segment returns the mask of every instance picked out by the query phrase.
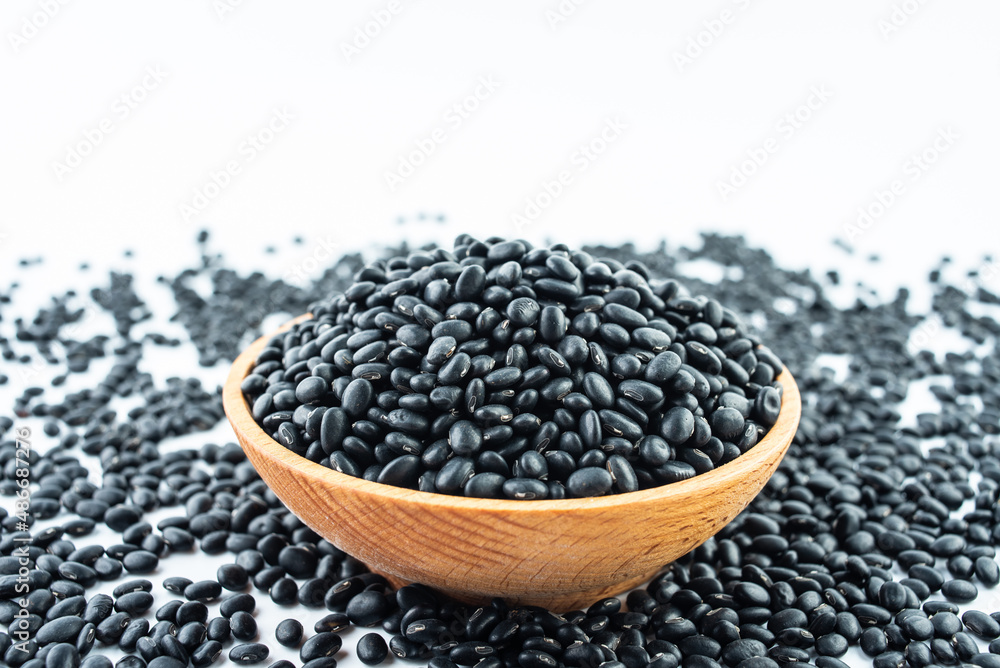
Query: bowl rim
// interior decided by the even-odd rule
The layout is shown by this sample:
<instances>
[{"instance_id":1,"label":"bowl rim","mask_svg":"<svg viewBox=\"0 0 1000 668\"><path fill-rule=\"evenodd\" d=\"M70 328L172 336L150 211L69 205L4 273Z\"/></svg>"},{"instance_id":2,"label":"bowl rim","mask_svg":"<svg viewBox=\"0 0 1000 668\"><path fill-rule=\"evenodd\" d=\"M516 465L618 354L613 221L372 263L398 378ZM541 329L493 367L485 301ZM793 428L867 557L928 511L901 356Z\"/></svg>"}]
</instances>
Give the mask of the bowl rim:
<instances>
[{"instance_id":1,"label":"bowl rim","mask_svg":"<svg viewBox=\"0 0 1000 668\"><path fill-rule=\"evenodd\" d=\"M353 491L390 502L416 503L424 506L488 512L513 513L537 512L560 513L603 508L628 504L664 503L685 498L705 488L723 489L740 480L750 469L762 465L779 450L778 461L784 456L794 436L801 414L801 396L796 382L786 366L775 380L782 384L782 402L778 418L762 439L745 453L727 464L685 480L633 492L613 494L597 497L531 500L497 499L459 496L415 490L375 482L344 474L298 455L281 445L263 430L252 417L249 404L243 394L241 384L255 364L258 354L272 339L295 325L312 317L312 313L306 313L288 321L274 331L261 336L243 350L233 363L223 388L223 404L225 412L235 432L249 441L269 459L332 488L350 486Z\"/></svg>"}]
</instances>

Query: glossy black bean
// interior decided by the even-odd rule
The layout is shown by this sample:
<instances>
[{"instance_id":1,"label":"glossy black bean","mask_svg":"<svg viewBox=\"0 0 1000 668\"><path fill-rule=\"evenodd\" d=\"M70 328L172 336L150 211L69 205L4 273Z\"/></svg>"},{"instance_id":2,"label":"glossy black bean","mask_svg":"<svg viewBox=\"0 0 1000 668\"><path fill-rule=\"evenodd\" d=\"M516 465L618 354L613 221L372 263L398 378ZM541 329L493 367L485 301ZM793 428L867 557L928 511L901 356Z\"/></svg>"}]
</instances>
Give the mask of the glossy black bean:
<instances>
[{"instance_id":1,"label":"glossy black bean","mask_svg":"<svg viewBox=\"0 0 1000 668\"><path fill-rule=\"evenodd\" d=\"M384 595L377 591L363 591L349 600L347 604L346 612L352 624L359 626L372 626L380 622L390 611L389 603Z\"/></svg>"},{"instance_id":2,"label":"glossy black bean","mask_svg":"<svg viewBox=\"0 0 1000 668\"><path fill-rule=\"evenodd\" d=\"M46 645L52 643L63 643L68 642L76 638L80 631L86 623L82 618L76 617L61 617L47 622L40 626L34 634L34 639L41 645Z\"/></svg>"},{"instance_id":3,"label":"glossy black bean","mask_svg":"<svg viewBox=\"0 0 1000 668\"><path fill-rule=\"evenodd\" d=\"M105 594L96 594L88 601L86 601L84 610L82 612L82 618L87 622L98 624L109 616L110 616L114 608L114 600L109 596ZM71 599L64 599L64 603ZM80 614L78 610L75 614Z\"/></svg>"},{"instance_id":4,"label":"glossy black bean","mask_svg":"<svg viewBox=\"0 0 1000 668\"><path fill-rule=\"evenodd\" d=\"M269 655L269 648L265 645L261 643L246 643L233 646L228 655L231 662L242 664L253 664L263 662Z\"/></svg>"},{"instance_id":5,"label":"glossy black bean","mask_svg":"<svg viewBox=\"0 0 1000 668\"><path fill-rule=\"evenodd\" d=\"M229 618L231 631L233 637L239 640L253 640L257 635L257 624L255 619L250 613L242 611L237 611Z\"/></svg>"},{"instance_id":6,"label":"glossy black bean","mask_svg":"<svg viewBox=\"0 0 1000 668\"><path fill-rule=\"evenodd\" d=\"M208 639L222 643L228 642L231 636L231 625L229 619L224 617L214 617L208 621L206 626Z\"/></svg>"},{"instance_id":7,"label":"glossy black bean","mask_svg":"<svg viewBox=\"0 0 1000 668\"><path fill-rule=\"evenodd\" d=\"M96 637L101 642L109 645L117 643L131 619L128 613L122 612L116 612L97 624Z\"/></svg>"},{"instance_id":8,"label":"glossy black bean","mask_svg":"<svg viewBox=\"0 0 1000 668\"><path fill-rule=\"evenodd\" d=\"M974 569L976 577L987 587L993 587L1000 584L1000 567L992 556L983 555L976 558L974 562Z\"/></svg>"},{"instance_id":9,"label":"glossy black bean","mask_svg":"<svg viewBox=\"0 0 1000 668\"><path fill-rule=\"evenodd\" d=\"M231 618L235 613L240 611L252 613L255 610L256 602L253 596L249 594L236 594L222 599L219 610L223 617L227 619Z\"/></svg>"},{"instance_id":10,"label":"glossy black bean","mask_svg":"<svg viewBox=\"0 0 1000 668\"><path fill-rule=\"evenodd\" d=\"M197 667L206 666L216 662L223 652L223 645L219 641L211 640L207 640L194 649L191 653L190 659L192 664Z\"/></svg>"},{"instance_id":11,"label":"glossy black bean","mask_svg":"<svg viewBox=\"0 0 1000 668\"><path fill-rule=\"evenodd\" d=\"M183 593L185 588L193 582L185 577L174 576L165 579L162 584L165 589L174 593L181 594Z\"/></svg>"},{"instance_id":12,"label":"glossy black bean","mask_svg":"<svg viewBox=\"0 0 1000 668\"><path fill-rule=\"evenodd\" d=\"M913 614L899 621L899 626L907 637L917 641L928 640L934 636L934 626L930 619L920 614Z\"/></svg>"},{"instance_id":13,"label":"glossy black bean","mask_svg":"<svg viewBox=\"0 0 1000 668\"><path fill-rule=\"evenodd\" d=\"M114 607L117 612L126 612L132 615L142 614L152 606L154 599L150 593L143 591L135 591L123 595L116 599Z\"/></svg>"},{"instance_id":14,"label":"glossy black bean","mask_svg":"<svg viewBox=\"0 0 1000 668\"><path fill-rule=\"evenodd\" d=\"M968 610L962 616L962 621L967 628L981 638L985 640L992 640L1000 636L1000 623L989 615L981 611L975 610Z\"/></svg>"},{"instance_id":15,"label":"glossy black bean","mask_svg":"<svg viewBox=\"0 0 1000 668\"><path fill-rule=\"evenodd\" d=\"M216 575L217 580L223 588L232 591L239 591L244 589L247 585L249 581L249 575L243 567L237 564L224 564L218 568Z\"/></svg>"},{"instance_id":16,"label":"glossy black bean","mask_svg":"<svg viewBox=\"0 0 1000 668\"><path fill-rule=\"evenodd\" d=\"M208 602L216 599L222 594L222 587L217 581L211 580L202 580L204 581L195 582L186 586L183 591L183 595L190 601Z\"/></svg>"},{"instance_id":17,"label":"glossy black bean","mask_svg":"<svg viewBox=\"0 0 1000 668\"><path fill-rule=\"evenodd\" d=\"M946 581L941 588L941 592L948 600L963 603L967 603L975 600L978 595L978 589L971 581L956 579Z\"/></svg>"},{"instance_id":18,"label":"glossy black bean","mask_svg":"<svg viewBox=\"0 0 1000 668\"><path fill-rule=\"evenodd\" d=\"M134 651L137 643L139 639L147 634L150 627L149 623L146 619L140 618L133 618L123 632L118 644L120 649L127 652Z\"/></svg>"},{"instance_id":19,"label":"glossy black bean","mask_svg":"<svg viewBox=\"0 0 1000 668\"><path fill-rule=\"evenodd\" d=\"M207 637L207 628L204 623L196 622L191 622L179 628L177 634L177 638L188 651L192 652L206 641Z\"/></svg>"},{"instance_id":20,"label":"glossy black bean","mask_svg":"<svg viewBox=\"0 0 1000 668\"><path fill-rule=\"evenodd\" d=\"M304 663L316 659L326 657L331 657L337 653L342 646L342 639L338 634L331 632L322 632L312 636L305 641L299 651L300 660Z\"/></svg>"},{"instance_id":21,"label":"glossy black bean","mask_svg":"<svg viewBox=\"0 0 1000 668\"><path fill-rule=\"evenodd\" d=\"M548 488L544 482L529 478L515 478L504 481L501 488L505 498L522 500L543 499L548 496Z\"/></svg>"},{"instance_id":22,"label":"glossy black bean","mask_svg":"<svg viewBox=\"0 0 1000 668\"><path fill-rule=\"evenodd\" d=\"M157 555L145 550L136 550L125 555L122 559L122 563L124 567L128 572L136 574L146 574L151 573L157 568L159 561Z\"/></svg>"}]
</instances>

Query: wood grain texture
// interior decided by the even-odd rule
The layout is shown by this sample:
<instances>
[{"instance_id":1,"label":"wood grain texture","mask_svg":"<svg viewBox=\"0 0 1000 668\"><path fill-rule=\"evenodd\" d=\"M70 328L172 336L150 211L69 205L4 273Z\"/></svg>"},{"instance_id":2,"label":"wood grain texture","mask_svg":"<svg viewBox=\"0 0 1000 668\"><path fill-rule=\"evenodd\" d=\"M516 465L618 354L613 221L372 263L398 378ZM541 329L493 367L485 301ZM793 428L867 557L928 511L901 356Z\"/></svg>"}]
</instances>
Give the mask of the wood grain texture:
<instances>
[{"instance_id":1,"label":"wood grain texture","mask_svg":"<svg viewBox=\"0 0 1000 668\"><path fill-rule=\"evenodd\" d=\"M267 435L253 419L239 386L273 333L254 341L234 362L223 391L224 409L246 454L269 487L307 525L341 549L397 582L422 582L464 601L484 601L497 595L515 604L541 605L556 610L571 610L638 585L670 562L707 540L740 513L770 478L795 435L801 411L800 395L795 381L786 369L778 378L784 390L779 420L756 446L732 462L689 480L633 493L582 499L523 501L468 498L422 492L375 483L336 472L290 452Z\"/></svg>"}]
</instances>

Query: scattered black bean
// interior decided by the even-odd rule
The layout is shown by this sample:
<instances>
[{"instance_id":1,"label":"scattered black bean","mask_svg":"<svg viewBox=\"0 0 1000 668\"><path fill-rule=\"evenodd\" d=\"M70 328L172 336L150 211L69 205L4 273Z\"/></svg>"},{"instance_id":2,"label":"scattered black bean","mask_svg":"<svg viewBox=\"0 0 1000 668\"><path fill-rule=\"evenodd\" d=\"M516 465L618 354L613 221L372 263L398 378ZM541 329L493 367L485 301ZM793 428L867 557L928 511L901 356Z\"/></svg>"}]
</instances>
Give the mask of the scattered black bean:
<instances>
[{"instance_id":1,"label":"scattered black bean","mask_svg":"<svg viewBox=\"0 0 1000 668\"><path fill-rule=\"evenodd\" d=\"M339 651L342 646L342 639L338 634L331 632L324 632L313 635L304 642L299 651L300 660L304 663L318 658L327 657L331 657Z\"/></svg>"},{"instance_id":2,"label":"scattered black bean","mask_svg":"<svg viewBox=\"0 0 1000 668\"><path fill-rule=\"evenodd\" d=\"M211 640L223 643L227 642L231 636L231 625L230 620L224 617L214 617L207 624L207 637Z\"/></svg>"},{"instance_id":3,"label":"scattered black bean","mask_svg":"<svg viewBox=\"0 0 1000 668\"><path fill-rule=\"evenodd\" d=\"M191 656L191 663L197 667L206 666L215 662L221 654L223 650L223 646L220 642L213 640L207 640L192 651Z\"/></svg>"},{"instance_id":4,"label":"scattered black bean","mask_svg":"<svg viewBox=\"0 0 1000 668\"><path fill-rule=\"evenodd\" d=\"M984 640L992 640L1000 636L1000 623L989 615L981 611L975 610L968 610L962 616L962 621L967 628Z\"/></svg>"},{"instance_id":5,"label":"scattered black bean","mask_svg":"<svg viewBox=\"0 0 1000 668\"><path fill-rule=\"evenodd\" d=\"M269 650L267 646L261 643L245 643L234 646L229 653L229 660L235 663L250 664L260 663L265 660L269 654Z\"/></svg>"},{"instance_id":6,"label":"scattered black bean","mask_svg":"<svg viewBox=\"0 0 1000 668\"><path fill-rule=\"evenodd\" d=\"M255 619L250 613L242 611L238 611L231 616L230 621L232 635L239 640L250 640L255 638L257 634L257 624Z\"/></svg>"},{"instance_id":7,"label":"scattered black bean","mask_svg":"<svg viewBox=\"0 0 1000 668\"><path fill-rule=\"evenodd\" d=\"M227 564L219 567L216 577L222 588L232 591L241 591L245 588L249 581L249 576L246 570L241 566L237 564Z\"/></svg>"},{"instance_id":8,"label":"scattered black bean","mask_svg":"<svg viewBox=\"0 0 1000 668\"><path fill-rule=\"evenodd\" d=\"M285 619L276 626L275 633L276 640L282 645L286 647L297 647L301 641L303 636L303 626L297 619Z\"/></svg>"},{"instance_id":9,"label":"scattered black bean","mask_svg":"<svg viewBox=\"0 0 1000 668\"><path fill-rule=\"evenodd\" d=\"M245 634L256 602L245 593L228 596L211 622L204 602L252 584L287 604L326 605L332 613L315 624L317 636L358 624L380 625L393 640L369 633L358 642L358 656L378 664L391 652L441 668L463 665L599 665L620 668L732 665L747 668L802 662L833 668L852 644L872 651L875 665L998 664L1000 615L959 609L1000 579L996 556L1000 472L995 321L976 315L969 302L999 303L984 281L972 292L935 280L934 312L980 347L975 352L937 356L910 347L920 321L907 312L905 298L839 310L826 300L820 280L781 268L742 241L711 236L691 255L742 268L745 280L688 284L716 299L692 298L672 279L675 259L660 252L633 262L630 250L602 249L598 255L512 242L482 243L462 236L454 252L434 249L364 266L351 257L307 291L210 265L170 281L183 323L208 365L238 353L245 327L236 304L281 303L296 312L313 311L328 324L273 341L243 385L266 427L303 455L350 473L438 492L527 499L634 491L691 477L736 458L776 421L781 394L772 382L782 363L720 303L764 316L806 399L798 433L778 471L745 513L615 608L598 606L561 617L540 609L509 609L498 602L474 611L414 586L395 591L306 528L280 505L233 443L167 453L156 449L161 439L210 426L222 417L218 395L182 378L156 387L139 369L140 351L126 337L101 387L43 405L44 388L32 388L14 409L47 419L45 433L63 443L33 462L38 487L31 506L40 520L63 512L62 524L31 534L26 619L17 619L15 518L0 512L0 621L10 633L27 628L36 636L21 653L10 634L0 631L0 652L6 665L111 665L104 657L87 654L95 640L137 653L118 664L162 667L211 664L236 632ZM152 629L143 617L153 585L142 579L117 586L112 597L86 594L99 581L155 571L161 558L193 548L235 556L208 584L168 577L162 587L194 600L161 605ZM95 298L126 333L145 308L123 275ZM931 387L942 409L903 424L896 411L912 381L943 374L953 382ZM18 341L42 350L46 338L27 333L71 322L72 311L57 306L20 325ZM89 360L107 353L99 339L66 345L69 373L84 371ZM812 363L821 351L853 355L847 384ZM93 531L98 521L121 533L121 545L76 545L72 541ZM328 295L342 291L357 317L357 333L342 329ZM122 421L105 405L117 394L140 394L144 401ZM104 476L94 484L69 447L100 458ZM214 293L204 298L186 286L191 275L215 271ZM182 512L152 527L142 516L158 507L181 506ZM0 494L17 492L10 468L0 469ZM778 294L797 306L791 315L772 308ZM515 439L524 444L508 460L496 450ZM336 665L328 654L306 661L311 668ZM459 419L436 425L428 416L453 411ZM336 395L333 408L299 406ZM973 635L990 642L991 654L981 654ZM0 432L15 421L0 417Z\"/></svg>"},{"instance_id":10,"label":"scattered black bean","mask_svg":"<svg viewBox=\"0 0 1000 668\"><path fill-rule=\"evenodd\" d=\"M116 611L129 613L131 615L138 615L143 613L151 607L154 601L153 597L150 593L143 591L133 591L119 597L115 602L114 607Z\"/></svg>"},{"instance_id":11,"label":"scattered black bean","mask_svg":"<svg viewBox=\"0 0 1000 668\"><path fill-rule=\"evenodd\" d=\"M942 585L941 592L948 600L955 601L961 603L967 603L974 600L978 594L978 589L973 583L967 580L956 579L954 580L949 580Z\"/></svg>"},{"instance_id":12,"label":"scattered black bean","mask_svg":"<svg viewBox=\"0 0 1000 668\"><path fill-rule=\"evenodd\" d=\"M360 661L366 665L374 666L382 663L388 655L388 646L382 635L377 633L367 633L358 640L356 652Z\"/></svg>"},{"instance_id":13,"label":"scattered black bean","mask_svg":"<svg viewBox=\"0 0 1000 668\"><path fill-rule=\"evenodd\" d=\"M123 567L129 572L136 574L148 574L153 572L157 568L159 561L157 555L145 550L136 550L125 555L122 560Z\"/></svg>"},{"instance_id":14,"label":"scattered black bean","mask_svg":"<svg viewBox=\"0 0 1000 668\"><path fill-rule=\"evenodd\" d=\"M163 581L162 585L165 589L174 593L183 594L186 587L192 584L192 581L186 578L174 576L174 577L167 578Z\"/></svg>"}]
</instances>

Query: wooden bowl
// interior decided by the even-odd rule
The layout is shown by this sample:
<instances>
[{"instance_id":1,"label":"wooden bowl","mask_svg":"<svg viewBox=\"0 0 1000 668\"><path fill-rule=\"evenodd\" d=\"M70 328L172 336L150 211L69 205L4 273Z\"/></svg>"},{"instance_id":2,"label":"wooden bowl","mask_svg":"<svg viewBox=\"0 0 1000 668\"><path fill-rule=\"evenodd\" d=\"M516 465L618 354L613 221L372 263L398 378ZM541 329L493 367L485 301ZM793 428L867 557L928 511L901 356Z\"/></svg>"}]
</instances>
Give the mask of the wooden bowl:
<instances>
[{"instance_id":1,"label":"wooden bowl","mask_svg":"<svg viewBox=\"0 0 1000 668\"><path fill-rule=\"evenodd\" d=\"M742 511L770 478L790 444L799 421L801 406L797 385L787 369L777 378L784 386L779 420L756 446L732 462L688 480L636 492L593 498L527 501L469 498L422 492L372 482L343 474L298 456L272 439L254 420L239 386L274 333L258 339L235 360L223 391L224 409L246 454L263 479L292 512L319 534L397 585L420 581L465 602L481 602L499 596L514 604L544 606L559 612L584 607L601 598L621 593L650 579L665 565L703 543Z\"/></svg>"}]
</instances>

